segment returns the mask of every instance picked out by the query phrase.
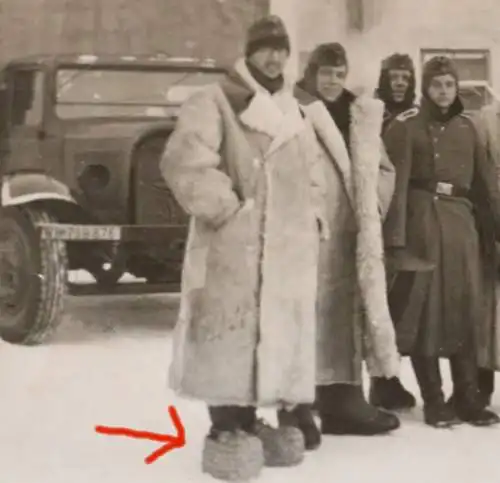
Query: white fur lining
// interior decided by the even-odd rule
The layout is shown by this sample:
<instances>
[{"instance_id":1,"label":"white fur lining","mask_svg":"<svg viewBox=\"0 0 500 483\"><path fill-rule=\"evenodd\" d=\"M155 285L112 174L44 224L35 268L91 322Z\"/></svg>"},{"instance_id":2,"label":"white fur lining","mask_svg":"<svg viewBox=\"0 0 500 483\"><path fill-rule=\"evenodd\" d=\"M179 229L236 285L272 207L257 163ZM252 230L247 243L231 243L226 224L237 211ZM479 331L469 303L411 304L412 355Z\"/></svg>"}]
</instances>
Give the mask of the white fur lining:
<instances>
[{"instance_id":1,"label":"white fur lining","mask_svg":"<svg viewBox=\"0 0 500 483\"><path fill-rule=\"evenodd\" d=\"M280 126L283 121L283 113L281 112L273 101L271 97L260 93L257 93L253 98L249 105L239 116L241 121L249 128L267 135L274 139L277 136Z\"/></svg>"},{"instance_id":2,"label":"white fur lining","mask_svg":"<svg viewBox=\"0 0 500 483\"><path fill-rule=\"evenodd\" d=\"M235 63L235 70L255 93L249 105L239 116L240 121L252 130L268 135L273 140L265 156L268 156L303 130L305 127L297 101L294 97L290 82L286 78L284 88L272 95L255 80L249 71L243 58Z\"/></svg>"},{"instance_id":3,"label":"white fur lining","mask_svg":"<svg viewBox=\"0 0 500 483\"><path fill-rule=\"evenodd\" d=\"M358 280L365 308L368 336L365 341L368 347L367 363L371 373L382 374L388 377L397 376L399 369L399 355L397 350L395 333L388 305L384 261L384 251L382 237L382 226L378 209L378 195L377 188L381 157L380 152L380 129L383 113L383 104L379 100L360 97L351 106L352 120L351 131L353 162L353 172L356 213L359 225L357 241L357 264Z\"/></svg>"},{"instance_id":4,"label":"white fur lining","mask_svg":"<svg viewBox=\"0 0 500 483\"><path fill-rule=\"evenodd\" d=\"M335 123L321 101L316 101L303 108L304 112L312 123L316 132L334 159L342 174L348 196L352 203L354 199L352 173L352 165L346 145L343 137Z\"/></svg>"}]
</instances>

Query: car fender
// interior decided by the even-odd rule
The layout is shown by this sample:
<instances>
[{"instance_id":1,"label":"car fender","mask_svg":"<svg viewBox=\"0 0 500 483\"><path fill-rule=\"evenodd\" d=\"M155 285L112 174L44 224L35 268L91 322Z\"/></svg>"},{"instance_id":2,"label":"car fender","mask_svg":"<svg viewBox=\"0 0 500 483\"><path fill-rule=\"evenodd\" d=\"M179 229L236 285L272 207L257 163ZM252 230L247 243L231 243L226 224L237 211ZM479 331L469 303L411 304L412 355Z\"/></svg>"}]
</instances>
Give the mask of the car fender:
<instances>
[{"instance_id":1,"label":"car fender","mask_svg":"<svg viewBox=\"0 0 500 483\"><path fill-rule=\"evenodd\" d=\"M1 206L14 206L42 200L56 200L70 203L77 204L76 200L72 196L69 188L63 183L48 175L41 173L19 173L2 177L1 195Z\"/></svg>"}]
</instances>

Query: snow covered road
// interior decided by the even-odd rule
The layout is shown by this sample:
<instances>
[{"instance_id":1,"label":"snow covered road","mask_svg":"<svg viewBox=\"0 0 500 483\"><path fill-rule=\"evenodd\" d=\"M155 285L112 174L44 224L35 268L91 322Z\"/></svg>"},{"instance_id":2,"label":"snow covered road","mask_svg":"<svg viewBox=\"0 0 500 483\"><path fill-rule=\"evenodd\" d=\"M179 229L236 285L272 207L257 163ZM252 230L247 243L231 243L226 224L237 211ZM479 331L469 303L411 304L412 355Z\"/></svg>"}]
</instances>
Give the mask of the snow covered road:
<instances>
[{"instance_id":1,"label":"snow covered road","mask_svg":"<svg viewBox=\"0 0 500 483\"><path fill-rule=\"evenodd\" d=\"M178 306L178 296L69 298L64 322L51 343L40 347L19 347L0 342L0 483L166 483L215 482L200 471L201 447L209 424L204 405L176 399L167 388L167 368L170 358L170 338ZM266 469L258 481L264 483L294 483L311 482L360 483L370 481L388 483L500 483L500 427L484 429L463 426L450 431L439 431L423 426L420 409L403 415L403 428L390 436L365 438L355 437L326 437L322 448L308 456L303 465L294 469ZM99 435L93 430L96 425L122 426L167 433L174 431L166 408L175 405L186 427L187 444L184 448L171 452L151 465L144 464L144 458L158 447L156 443ZM415 379L405 364L403 380L416 391ZM500 410L500 390L496 396L496 409ZM273 412L262 413L274 422ZM446 367L446 384L449 391L448 371Z\"/></svg>"}]
</instances>

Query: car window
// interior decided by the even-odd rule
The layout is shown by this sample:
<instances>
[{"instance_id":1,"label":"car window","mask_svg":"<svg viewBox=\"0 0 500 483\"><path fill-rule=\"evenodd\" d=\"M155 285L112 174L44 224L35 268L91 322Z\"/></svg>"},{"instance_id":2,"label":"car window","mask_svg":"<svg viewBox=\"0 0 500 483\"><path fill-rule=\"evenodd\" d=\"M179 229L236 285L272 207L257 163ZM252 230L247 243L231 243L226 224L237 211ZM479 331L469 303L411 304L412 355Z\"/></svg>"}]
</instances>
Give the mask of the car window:
<instances>
[{"instance_id":1,"label":"car window","mask_svg":"<svg viewBox=\"0 0 500 483\"><path fill-rule=\"evenodd\" d=\"M75 68L59 69L57 73L56 106L56 112L59 117L64 118L96 116L152 116L159 117L171 115L188 97L201 88L220 79L222 74L215 72L210 72L187 70L160 70L148 71L136 69L124 70L125 69L97 68Z\"/></svg>"}]
</instances>

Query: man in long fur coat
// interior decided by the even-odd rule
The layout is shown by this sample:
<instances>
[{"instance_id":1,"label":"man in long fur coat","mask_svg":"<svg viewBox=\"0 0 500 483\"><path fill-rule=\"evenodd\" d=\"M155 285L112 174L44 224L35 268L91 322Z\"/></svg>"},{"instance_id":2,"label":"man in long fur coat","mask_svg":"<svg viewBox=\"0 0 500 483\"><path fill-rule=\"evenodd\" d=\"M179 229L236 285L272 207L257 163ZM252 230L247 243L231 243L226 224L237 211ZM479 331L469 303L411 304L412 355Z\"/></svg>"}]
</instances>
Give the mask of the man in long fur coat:
<instances>
[{"instance_id":1,"label":"man in long fur coat","mask_svg":"<svg viewBox=\"0 0 500 483\"><path fill-rule=\"evenodd\" d=\"M191 217L183 271L180 313L174 336L174 353L170 373L171 386L182 396L204 401L208 406L212 426L205 443L203 471L225 479L245 479L259 474L262 466L292 466L303 460L304 438L301 429L304 419L300 408L314 400L316 326L315 315L319 237L328 237L328 227L324 222L320 148L311 125L303 115L292 93L292 86L283 74L290 50L289 38L281 19L270 15L249 28L245 58L238 60L223 81L196 94L183 105L175 130L168 141L160 165L162 175L179 203ZM257 418L256 409L265 406L275 406L288 413L290 424L275 429Z\"/></svg>"},{"instance_id":2,"label":"man in long fur coat","mask_svg":"<svg viewBox=\"0 0 500 483\"><path fill-rule=\"evenodd\" d=\"M397 373L399 366L395 337L385 297L383 254L376 181L378 157L371 158L372 137L377 138L382 115L382 103L364 105L374 122L359 126L360 152L365 152L364 166L356 171L352 167L341 135L321 103L310 104L294 97L293 83L282 75L289 52L289 39L281 19L273 16L260 20L249 29L245 59L239 59L223 81L196 94L184 104L161 161L161 173L182 207L192 216L184 263L180 313L174 336L170 382L177 394L206 402L213 426L205 442L203 465L213 476L244 479L258 474L262 465L289 465L301 462L304 446L312 450L319 444L310 407L315 397L317 334L316 314L319 244L329 237L324 181L325 169L338 165L337 195L345 191L348 200L343 206L353 224L352 233L358 233L358 249L347 269L357 273L369 323L369 341L374 361L387 376ZM256 419L257 407L278 406L279 429L271 428ZM353 238L338 240L353 251Z\"/></svg>"},{"instance_id":3,"label":"man in long fur coat","mask_svg":"<svg viewBox=\"0 0 500 483\"><path fill-rule=\"evenodd\" d=\"M367 403L362 390L362 367L364 340L373 320L368 312L368 327L364 327L362 308L371 309L364 293L357 292L360 279L362 290L373 255L369 253L369 246L377 247L377 273L372 281L377 287L377 309L385 322L390 323L390 317L385 311L385 294L386 284L382 258L381 221L388 209L394 186L394 169L383 151L380 136L382 121L383 105L379 100L357 97L344 87L348 68L345 50L339 43L319 45L311 55L303 78L296 87L297 97L310 106L316 107L329 118L329 123L338 127L342 137L336 140L332 135L328 140L346 145L345 156L328 161L325 165L327 219L331 228L331 238L321 244L318 301L317 402L324 434L374 434L385 433L400 427L398 418ZM391 350L391 341L385 341L387 351ZM351 194L353 179L355 196ZM369 201L372 207L370 211L366 205Z\"/></svg>"}]
</instances>

